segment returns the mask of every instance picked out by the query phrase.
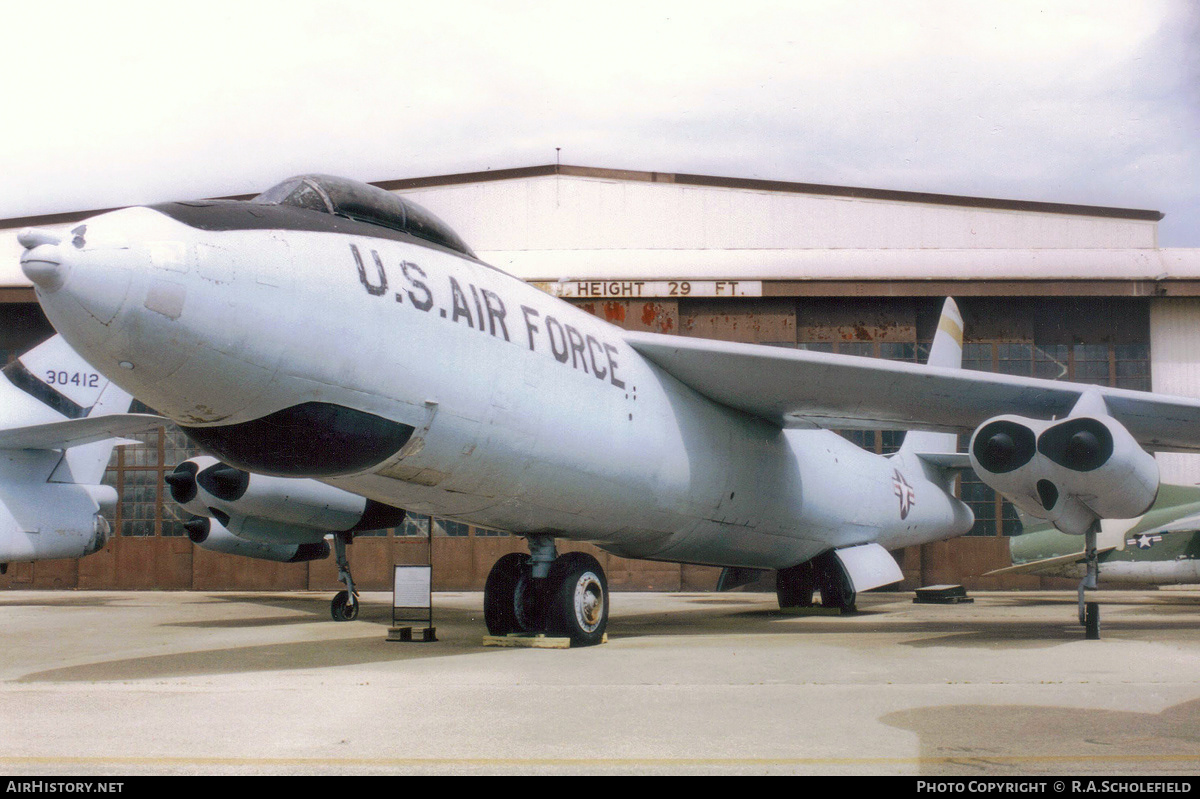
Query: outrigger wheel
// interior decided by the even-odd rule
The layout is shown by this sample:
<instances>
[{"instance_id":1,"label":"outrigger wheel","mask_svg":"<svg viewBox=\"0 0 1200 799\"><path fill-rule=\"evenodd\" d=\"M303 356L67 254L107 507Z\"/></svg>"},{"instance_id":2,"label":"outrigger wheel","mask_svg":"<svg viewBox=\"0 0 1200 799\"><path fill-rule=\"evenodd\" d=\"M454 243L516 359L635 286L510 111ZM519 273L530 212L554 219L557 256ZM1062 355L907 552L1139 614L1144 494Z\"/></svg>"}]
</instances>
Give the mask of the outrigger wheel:
<instances>
[{"instance_id":1,"label":"outrigger wheel","mask_svg":"<svg viewBox=\"0 0 1200 799\"><path fill-rule=\"evenodd\" d=\"M350 593L344 590L337 593L331 603L331 614L334 621L351 621L357 618L359 609L359 602L350 602Z\"/></svg>"},{"instance_id":2,"label":"outrigger wheel","mask_svg":"<svg viewBox=\"0 0 1200 799\"><path fill-rule=\"evenodd\" d=\"M1099 603L1086 601L1086 591L1098 589L1099 567L1099 556L1097 546L1097 538L1100 531L1100 523L1097 519L1089 527L1085 534L1085 554L1086 572L1078 588L1079 621L1085 628L1085 640L1099 640L1100 634Z\"/></svg>"},{"instance_id":3,"label":"outrigger wheel","mask_svg":"<svg viewBox=\"0 0 1200 799\"><path fill-rule=\"evenodd\" d=\"M351 575L349 563L346 551L346 544L352 542L352 533L335 533L333 537L335 554L339 575L339 580L346 585L346 589L337 593L331 603L331 615L334 621L352 621L357 618L359 610L358 594Z\"/></svg>"}]
</instances>

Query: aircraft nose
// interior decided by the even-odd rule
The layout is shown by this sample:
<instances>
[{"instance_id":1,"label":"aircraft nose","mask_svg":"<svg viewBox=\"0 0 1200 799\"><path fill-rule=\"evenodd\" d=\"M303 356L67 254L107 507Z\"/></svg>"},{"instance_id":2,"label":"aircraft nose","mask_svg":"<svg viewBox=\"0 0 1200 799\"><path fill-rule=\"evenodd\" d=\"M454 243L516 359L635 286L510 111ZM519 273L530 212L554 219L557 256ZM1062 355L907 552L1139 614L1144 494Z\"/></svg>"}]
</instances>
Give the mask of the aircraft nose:
<instances>
[{"instance_id":1,"label":"aircraft nose","mask_svg":"<svg viewBox=\"0 0 1200 799\"><path fill-rule=\"evenodd\" d=\"M90 246L88 224L73 229L69 234L35 228L23 229L18 235L18 242L25 248L20 260L23 273L36 287L40 296L68 312L80 307L96 322L108 327L125 303L134 274L145 271L149 265L148 254L121 243L106 242L98 246Z\"/></svg>"},{"instance_id":2,"label":"aircraft nose","mask_svg":"<svg viewBox=\"0 0 1200 799\"><path fill-rule=\"evenodd\" d=\"M47 293L53 293L62 287L67 269L60 248L63 237L52 231L34 228L27 228L18 233L18 241L25 249L20 258L22 270L28 279Z\"/></svg>"}]
</instances>

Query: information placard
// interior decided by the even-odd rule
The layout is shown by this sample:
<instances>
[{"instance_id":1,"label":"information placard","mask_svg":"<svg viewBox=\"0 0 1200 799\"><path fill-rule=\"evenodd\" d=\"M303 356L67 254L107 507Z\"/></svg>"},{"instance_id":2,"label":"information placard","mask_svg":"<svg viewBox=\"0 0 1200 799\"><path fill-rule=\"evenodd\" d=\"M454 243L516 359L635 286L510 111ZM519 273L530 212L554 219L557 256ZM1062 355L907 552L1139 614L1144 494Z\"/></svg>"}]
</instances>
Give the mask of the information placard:
<instances>
[{"instance_id":1,"label":"information placard","mask_svg":"<svg viewBox=\"0 0 1200 799\"><path fill-rule=\"evenodd\" d=\"M561 298L588 299L610 298L615 299L702 297L762 297L762 282L754 280L711 280L701 279L691 280L681 279L677 280L592 280L552 282L537 282L532 284L546 292Z\"/></svg>"},{"instance_id":2,"label":"information placard","mask_svg":"<svg viewBox=\"0 0 1200 799\"><path fill-rule=\"evenodd\" d=\"M395 565L394 570L394 587L393 608L419 608L423 609L431 607L431 567L427 565Z\"/></svg>"}]
</instances>

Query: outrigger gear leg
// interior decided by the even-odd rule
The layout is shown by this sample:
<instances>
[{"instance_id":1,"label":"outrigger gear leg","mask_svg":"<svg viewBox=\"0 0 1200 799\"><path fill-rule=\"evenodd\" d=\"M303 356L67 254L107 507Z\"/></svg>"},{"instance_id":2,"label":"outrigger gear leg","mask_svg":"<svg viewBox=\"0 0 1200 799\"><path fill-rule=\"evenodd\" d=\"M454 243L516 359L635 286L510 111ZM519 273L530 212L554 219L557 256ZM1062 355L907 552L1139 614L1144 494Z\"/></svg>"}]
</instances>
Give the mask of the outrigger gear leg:
<instances>
[{"instance_id":1,"label":"outrigger gear leg","mask_svg":"<svg viewBox=\"0 0 1200 799\"><path fill-rule=\"evenodd\" d=\"M1079 621L1085 628L1085 636L1087 640L1099 640L1099 606L1097 602L1085 602L1085 591L1098 589L1099 561L1097 542L1097 536L1101 523L1096 519L1085 533L1085 552L1086 574L1078 587Z\"/></svg>"},{"instance_id":2,"label":"outrigger gear leg","mask_svg":"<svg viewBox=\"0 0 1200 799\"><path fill-rule=\"evenodd\" d=\"M353 620L357 617L359 608L358 593L354 585L346 552L346 546L350 533L335 533L333 537L335 554L338 570L339 580L346 585L347 590L338 593L334 598L331 604L331 616L336 621L348 621Z\"/></svg>"}]
</instances>

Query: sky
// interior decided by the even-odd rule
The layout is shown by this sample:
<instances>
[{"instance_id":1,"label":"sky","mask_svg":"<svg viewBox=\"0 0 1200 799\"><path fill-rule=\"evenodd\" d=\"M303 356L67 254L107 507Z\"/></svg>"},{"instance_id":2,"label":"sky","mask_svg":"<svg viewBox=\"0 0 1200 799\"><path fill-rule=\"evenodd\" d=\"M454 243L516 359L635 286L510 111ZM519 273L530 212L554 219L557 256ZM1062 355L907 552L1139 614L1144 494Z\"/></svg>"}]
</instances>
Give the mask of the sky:
<instances>
[{"instance_id":1,"label":"sky","mask_svg":"<svg viewBox=\"0 0 1200 799\"><path fill-rule=\"evenodd\" d=\"M1160 246L1200 247L1200 4L1189 0L877 0L550 2L440 0L436 3L219 0L188 4L110 0L104 3L46 1L5 10L5 44L0 49L0 96L6 101L0 151L0 218L260 191L291 175L318 171L371 181L549 164L688 173L1159 210Z\"/></svg>"}]
</instances>

